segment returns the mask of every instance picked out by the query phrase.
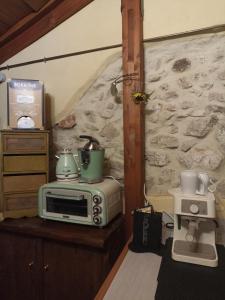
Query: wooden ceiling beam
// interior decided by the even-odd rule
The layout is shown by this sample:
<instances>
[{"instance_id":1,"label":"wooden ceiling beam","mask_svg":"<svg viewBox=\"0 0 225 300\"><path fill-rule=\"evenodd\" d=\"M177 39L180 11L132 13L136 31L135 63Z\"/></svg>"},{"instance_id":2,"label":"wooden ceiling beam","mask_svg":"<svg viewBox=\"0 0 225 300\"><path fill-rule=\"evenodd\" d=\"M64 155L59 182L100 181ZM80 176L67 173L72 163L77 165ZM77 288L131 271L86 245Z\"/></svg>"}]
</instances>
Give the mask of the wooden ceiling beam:
<instances>
[{"instance_id":1,"label":"wooden ceiling beam","mask_svg":"<svg viewBox=\"0 0 225 300\"><path fill-rule=\"evenodd\" d=\"M127 81L123 81L123 113L124 147L124 168L125 190L125 206L126 234L128 239L132 231L132 217L131 213L135 208L144 206L144 196L143 194L145 174L144 170L145 166L144 159L144 102L137 104L133 101L132 94L134 91L143 92L144 88L144 64L143 41L143 27L142 4L142 0L121 0L122 22L123 50L123 74L136 73L137 80Z\"/></svg>"},{"instance_id":2,"label":"wooden ceiling beam","mask_svg":"<svg viewBox=\"0 0 225 300\"><path fill-rule=\"evenodd\" d=\"M12 26L10 26L9 30L4 33L4 34L0 36L0 47L1 47L8 42L18 35L24 30L26 30L29 26L33 25L36 21L42 17L52 9L59 3L59 0L50 0L50 1L40 9L38 13L36 12L32 12L17 22Z\"/></svg>"},{"instance_id":3,"label":"wooden ceiling beam","mask_svg":"<svg viewBox=\"0 0 225 300\"><path fill-rule=\"evenodd\" d=\"M34 13L23 20L22 20L13 28L0 38L0 64L4 63L8 59L15 55L20 51L27 47L61 23L86 6L94 0L66 0L62 1L58 0L51 0L48 4L43 7L38 13Z\"/></svg>"},{"instance_id":4,"label":"wooden ceiling beam","mask_svg":"<svg viewBox=\"0 0 225 300\"><path fill-rule=\"evenodd\" d=\"M37 12L38 11L46 4L47 4L48 0L23 0L24 4L25 2L26 4L27 5L33 10Z\"/></svg>"}]
</instances>

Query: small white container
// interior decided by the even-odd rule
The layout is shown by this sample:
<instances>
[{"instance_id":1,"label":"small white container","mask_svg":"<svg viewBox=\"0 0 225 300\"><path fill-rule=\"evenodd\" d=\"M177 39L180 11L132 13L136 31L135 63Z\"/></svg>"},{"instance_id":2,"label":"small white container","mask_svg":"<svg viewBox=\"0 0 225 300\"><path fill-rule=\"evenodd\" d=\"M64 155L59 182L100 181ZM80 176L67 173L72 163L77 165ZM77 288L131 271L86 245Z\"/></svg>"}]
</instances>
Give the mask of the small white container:
<instances>
[{"instance_id":1,"label":"small white container","mask_svg":"<svg viewBox=\"0 0 225 300\"><path fill-rule=\"evenodd\" d=\"M183 172L182 170L180 177L181 189L182 193L187 194L196 194L196 192L198 188L198 174L196 171L192 170L184 170Z\"/></svg>"}]
</instances>

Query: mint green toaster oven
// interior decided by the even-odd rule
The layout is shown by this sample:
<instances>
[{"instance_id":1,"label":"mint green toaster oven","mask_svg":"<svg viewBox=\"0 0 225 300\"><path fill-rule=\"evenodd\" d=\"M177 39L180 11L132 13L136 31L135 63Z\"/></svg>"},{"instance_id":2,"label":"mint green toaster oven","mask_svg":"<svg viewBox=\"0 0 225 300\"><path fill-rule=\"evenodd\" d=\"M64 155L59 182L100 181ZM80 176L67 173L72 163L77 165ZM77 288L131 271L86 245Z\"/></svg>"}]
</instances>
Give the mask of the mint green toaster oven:
<instances>
[{"instance_id":1,"label":"mint green toaster oven","mask_svg":"<svg viewBox=\"0 0 225 300\"><path fill-rule=\"evenodd\" d=\"M122 203L121 188L118 182L108 178L97 184L80 183L77 181L73 181L63 182L57 181L45 184L39 188L38 199L38 213L41 218L58 221L74 223L87 225L100 226L102 227L107 225L111 220L123 211Z\"/></svg>"}]
</instances>

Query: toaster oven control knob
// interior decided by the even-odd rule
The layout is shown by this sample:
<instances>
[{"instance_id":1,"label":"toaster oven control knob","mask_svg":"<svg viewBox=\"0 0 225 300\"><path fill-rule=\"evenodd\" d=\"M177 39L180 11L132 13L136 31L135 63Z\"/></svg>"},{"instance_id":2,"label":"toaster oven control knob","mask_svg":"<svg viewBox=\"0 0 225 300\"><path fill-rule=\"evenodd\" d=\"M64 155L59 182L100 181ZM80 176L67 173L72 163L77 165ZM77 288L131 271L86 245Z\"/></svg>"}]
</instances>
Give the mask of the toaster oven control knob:
<instances>
[{"instance_id":1,"label":"toaster oven control knob","mask_svg":"<svg viewBox=\"0 0 225 300\"><path fill-rule=\"evenodd\" d=\"M100 216L94 216L93 219L94 223L97 225L101 223L101 221L102 221Z\"/></svg>"},{"instance_id":2,"label":"toaster oven control knob","mask_svg":"<svg viewBox=\"0 0 225 300\"><path fill-rule=\"evenodd\" d=\"M198 214L199 212L199 208L196 204L192 204L192 206L191 204L189 208L191 213L194 214Z\"/></svg>"},{"instance_id":3,"label":"toaster oven control knob","mask_svg":"<svg viewBox=\"0 0 225 300\"><path fill-rule=\"evenodd\" d=\"M101 196L97 195L94 195L93 200L95 204L99 204L103 201L102 200Z\"/></svg>"},{"instance_id":4,"label":"toaster oven control knob","mask_svg":"<svg viewBox=\"0 0 225 300\"><path fill-rule=\"evenodd\" d=\"M95 205L93 208L94 215L95 214L100 214L102 212L102 208L99 206Z\"/></svg>"}]
</instances>

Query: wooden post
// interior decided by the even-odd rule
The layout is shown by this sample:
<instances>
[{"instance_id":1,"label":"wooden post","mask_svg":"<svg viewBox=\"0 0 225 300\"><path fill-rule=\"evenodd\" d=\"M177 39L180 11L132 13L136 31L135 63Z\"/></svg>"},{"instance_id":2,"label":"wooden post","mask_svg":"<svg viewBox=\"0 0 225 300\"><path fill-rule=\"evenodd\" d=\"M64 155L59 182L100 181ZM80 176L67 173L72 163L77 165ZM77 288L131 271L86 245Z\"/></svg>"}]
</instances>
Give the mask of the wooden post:
<instances>
[{"instance_id":1,"label":"wooden post","mask_svg":"<svg viewBox=\"0 0 225 300\"><path fill-rule=\"evenodd\" d=\"M144 88L144 65L143 42L143 31L142 0L121 0L123 49L123 74L136 73L135 78L138 80L125 80L123 83L123 115L124 137L124 160L125 194L125 208L126 230L126 236L128 239L132 231L132 217L131 213L133 209L143 206L144 202L143 192L144 182L144 170L145 166L144 161L144 103L136 104L133 100L132 93L136 91L143 92Z\"/></svg>"}]
</instances>

